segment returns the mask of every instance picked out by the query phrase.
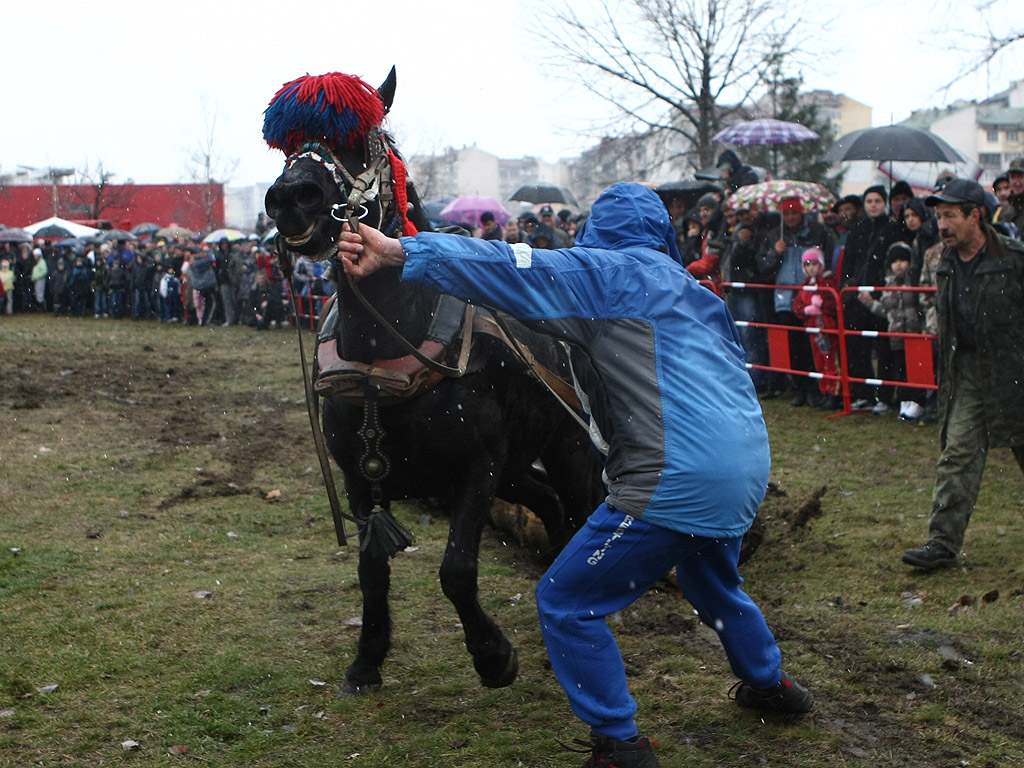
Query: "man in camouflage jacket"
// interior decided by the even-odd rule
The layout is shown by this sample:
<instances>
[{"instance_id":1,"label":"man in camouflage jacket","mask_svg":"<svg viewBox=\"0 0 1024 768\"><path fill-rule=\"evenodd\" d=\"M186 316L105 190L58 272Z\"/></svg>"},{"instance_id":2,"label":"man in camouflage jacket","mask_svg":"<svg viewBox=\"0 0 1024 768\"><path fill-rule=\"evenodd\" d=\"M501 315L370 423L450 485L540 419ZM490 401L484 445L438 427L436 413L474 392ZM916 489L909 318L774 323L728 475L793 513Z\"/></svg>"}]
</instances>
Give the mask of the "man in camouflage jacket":
<instances>
[{"instance_id":1,"label":"man in camouflage jacket","mask_svg":"<svg viewBox=\"0 0 1024 768\"><path fill-rule=\"evenodd\" d=\"M957 178L925 202L936 209L941 236L946 246L936 271L936 307L939 319L937 372L941 421L941 454L937 466L928 541L923 547L905 551L903 561L921 569L955 566L979 491L989 448L1010 446L1024 472L1024 260L1024 245L999 235L984 221L984 191L976 182Z\"/></svg>"}]
</instances>

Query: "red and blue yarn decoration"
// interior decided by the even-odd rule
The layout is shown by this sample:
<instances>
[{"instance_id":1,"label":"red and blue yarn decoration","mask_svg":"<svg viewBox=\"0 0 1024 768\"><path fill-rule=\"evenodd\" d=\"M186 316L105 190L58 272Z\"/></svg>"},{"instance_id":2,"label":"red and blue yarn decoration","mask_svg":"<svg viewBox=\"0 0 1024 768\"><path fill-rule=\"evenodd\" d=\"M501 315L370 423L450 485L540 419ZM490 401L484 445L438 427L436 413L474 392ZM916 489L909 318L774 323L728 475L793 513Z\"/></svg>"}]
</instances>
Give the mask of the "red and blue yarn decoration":
<instances>
[{"instance_id":1,"label":"red and blue yarn decoration","mask_svg":"<svg viewBox=\"0 0 1024 768\"><path fill-rule=\"evenodd\" d=\"M385 115L385 108L376 89L355 76L335 72L317 76L306 75L284 84L275 95L264 112L263 136L269 146L290 155L307 142L324 142L329 146L344 148L355 146L368 132L381 124Z\"/></svg>"}]
</instances>

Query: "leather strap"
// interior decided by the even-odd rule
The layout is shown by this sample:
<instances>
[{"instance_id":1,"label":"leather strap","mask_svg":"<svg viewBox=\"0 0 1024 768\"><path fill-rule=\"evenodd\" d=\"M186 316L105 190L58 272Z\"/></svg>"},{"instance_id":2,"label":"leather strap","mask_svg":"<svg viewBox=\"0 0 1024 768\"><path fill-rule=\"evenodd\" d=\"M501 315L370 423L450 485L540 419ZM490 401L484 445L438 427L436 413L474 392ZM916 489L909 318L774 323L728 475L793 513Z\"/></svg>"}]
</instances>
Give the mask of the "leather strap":
<instances>
[{"instance_id":1,"label":"leather strap","mask_svg":"<svg viewBox=\"0 0 1024 768\"><path fill-rule=\"evenodd\" d=\"M355 296L371 315L382 327L412 355L418 359L422 364L431 370L449 378L460 378L465 374L471 345L473 306L467 303L463 323L463 342L457 366L453 367L444 365L425 356L404 337L365 297L359 289L356 282L349 273L345 273L348 284Z\"/></svg>"},{"instance_id":2,"label":"leather strap","mask_svg":"<svg viewBox=\"0 0 1024 768\"><path fill-rule=\"evenodd\" d=\"M474 331L485 333L499 339L513 350L529 369L547 388L584 429L589 431L589 426L584 419L587 415L581 403L575 388L537 360L528 346L513 336L498 315L488 316L477 313L474 317L473 322Z\"/></svg>"}]
</instances>

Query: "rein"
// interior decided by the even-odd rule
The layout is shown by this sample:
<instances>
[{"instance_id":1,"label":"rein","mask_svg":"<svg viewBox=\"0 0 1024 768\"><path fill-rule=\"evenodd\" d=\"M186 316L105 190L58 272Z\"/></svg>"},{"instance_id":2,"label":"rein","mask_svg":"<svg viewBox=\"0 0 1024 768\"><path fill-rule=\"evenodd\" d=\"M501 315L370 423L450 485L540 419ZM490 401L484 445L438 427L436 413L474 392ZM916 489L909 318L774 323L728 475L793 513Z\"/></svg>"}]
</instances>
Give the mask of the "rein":
<instances>
[{"instance_id":1,"label":"rein","mask_svg":"<svg viewBox=\"0 0 1024 768\"><path fill-rule=\"evenodd\" d=\"M296 322L306 404L317 455L330 506L339 546L345 546L347 542L346 519L359 526L359 521L355 518L345 514L342 510L338 496L319 419L318 399L313 389L303 338L303 332L300 324ZM291 265L279 234L277 241L278 259L284 275L293 316L298 319L298 312L294 295L291 285Z\"/></svg>"}]
</instances>

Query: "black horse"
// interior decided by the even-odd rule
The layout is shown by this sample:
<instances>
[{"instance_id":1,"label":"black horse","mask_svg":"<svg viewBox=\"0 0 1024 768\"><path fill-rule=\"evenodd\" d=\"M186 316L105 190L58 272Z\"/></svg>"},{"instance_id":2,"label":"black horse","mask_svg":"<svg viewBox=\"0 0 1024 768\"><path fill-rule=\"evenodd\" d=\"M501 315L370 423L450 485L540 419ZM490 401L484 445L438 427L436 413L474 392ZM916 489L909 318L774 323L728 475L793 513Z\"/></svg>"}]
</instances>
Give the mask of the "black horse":
<instances>
[{"instance_id":1,"label":"black horse","mask_svg":"<svg viewBox=\"0 0 1024 768\"><path fill-rule=\"evenodd\" d=\"M331 359L344 372L345 388L316 385L323 391L323 428L327 446L343 472L350 511L360 524L359 578L363 599L363 621L356 659L349 668L340 695L351 695L381 687L381 668L390 647L391 626L388 599L391 572L388 551L368 544L367 520L395 499L437 499L450 518L449 540L439 574L443 592L457 610L475 669L486 687L511 685L519 669L515 650L480 605L477 594L478 554L482 532L495 496L528 507L543 521L553 547L559 548L603 497L599 461L583 428L577 424L479 309L466 316L463 305L417 285L401 282L399 270L383 270L355 286L344 281L342 275L328 329L318 336L321 374ZM320 137L293 148L285 170L266 194L266 211L274 219L286 249L317 259L331 259L344 221L361 220L392 234L431 229L412 183L401 184L405 172L389 138L372 120L356 142ZM507 319L503 323L544 368L569 379L565 354L553 339L530 332ZM447 365L463 354L462 376L444 377L424 368L385 326L389 325L427 356ZM394 70L375 93L386 112L394 99ZM288 137L302 136L302 128L287 127ZM452 333L439 332L437 326L455 326Z\"/></svg>"}]
</instances>

